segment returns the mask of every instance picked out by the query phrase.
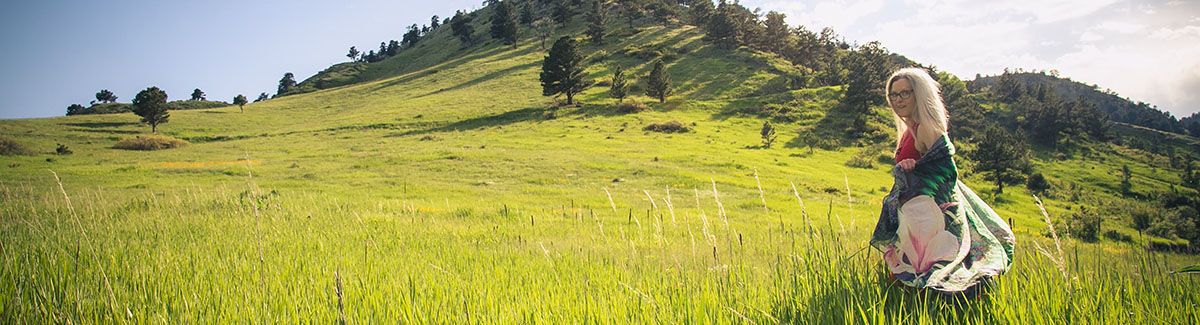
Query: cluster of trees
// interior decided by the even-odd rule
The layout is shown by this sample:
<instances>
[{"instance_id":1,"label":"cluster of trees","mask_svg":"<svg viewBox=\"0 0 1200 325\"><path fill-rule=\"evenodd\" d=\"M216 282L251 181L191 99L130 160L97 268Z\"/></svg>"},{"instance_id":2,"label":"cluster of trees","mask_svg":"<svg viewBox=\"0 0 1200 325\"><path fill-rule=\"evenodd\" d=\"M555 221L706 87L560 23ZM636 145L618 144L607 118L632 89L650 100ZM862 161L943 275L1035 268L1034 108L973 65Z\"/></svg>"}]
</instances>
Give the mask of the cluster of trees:
<instances>
[{"instance_id":1,"label":"cluster of trees","mask_svg":"<svg viewBox=\"0 0 1200 325\"><path fill-rule=\"evenodd\" d=\"M441 25L438 15L432 15L430 25L421 25L413 24L408 26L406 31L402 36L401 40L391 40L384 42L380 42L378 51L372 50L364 52L356 48L356 46L351 46L346 56L354 62L371 63L382 61L390 57L397 55L401 50L415 46L422 38L435 30ZM449 19L445 20L448 24Z\"/></svg>"},{"instance_id":2,"label":"cluster of trees","mask_svg":"<svg viewBox=\"0 0 1200 325\"><path fill-rule=\"evenodd\" d=\"M1001 101L1010 105L1011 109L1009 116L1001 122L1011 129L1018 129L1025 133L1031 141L1054 149L1071 150L1080 143L1088 140L1103 141L1108 140L1108 130L1111 124L1107 115L1098 108L1092 101L1081 97L1074 100L1066 100L1058 97L1046 83L1040 83L1027 86L1011 74L1005 73L1000 76L995 87L990 92Z\"/></svg>"},{"instance_id":3,"label":"cluster of trees","mask_svg":"<svg viewBox=\"0 0 1200 325\"><path fill-rule=\"evenodd\" d=\"M554 43L544 60L542 70L539 76L544 96L556 96L561 94L566 96L568 105L573 104L573 96L585 89L590 83L586 78L584 59L578 47L578 42L570 36L563 36ZM646 95L658 99L662 104L672 92L672 84L670 76L663 61L660 59L655 61L647 81ZM611 83L609 93L612 98L616 98L620 103L628 94L629 82L622 67L616 66Z\"/></svg>"}]
</instances>

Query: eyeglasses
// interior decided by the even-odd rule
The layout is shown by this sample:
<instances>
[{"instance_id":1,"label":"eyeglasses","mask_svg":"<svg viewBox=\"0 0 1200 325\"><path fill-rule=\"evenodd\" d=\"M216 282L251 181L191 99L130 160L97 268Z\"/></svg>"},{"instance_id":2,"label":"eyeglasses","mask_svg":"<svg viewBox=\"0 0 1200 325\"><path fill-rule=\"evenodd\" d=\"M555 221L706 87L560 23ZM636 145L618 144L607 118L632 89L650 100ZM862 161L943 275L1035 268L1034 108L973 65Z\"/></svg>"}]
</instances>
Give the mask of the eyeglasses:
<instances>
[{"instance_id":1,"label":"eyeglasses","mask_svg":"<svg viewBox=\"0 0 1200 325\"><path fill-rule=\"evenodd\" d=\"M907 99L913 96L913 91L909 90L905 90L898 93L893 93L888 95L889 98L893 101L901 99Z\"/></svg>"}]
</instances>

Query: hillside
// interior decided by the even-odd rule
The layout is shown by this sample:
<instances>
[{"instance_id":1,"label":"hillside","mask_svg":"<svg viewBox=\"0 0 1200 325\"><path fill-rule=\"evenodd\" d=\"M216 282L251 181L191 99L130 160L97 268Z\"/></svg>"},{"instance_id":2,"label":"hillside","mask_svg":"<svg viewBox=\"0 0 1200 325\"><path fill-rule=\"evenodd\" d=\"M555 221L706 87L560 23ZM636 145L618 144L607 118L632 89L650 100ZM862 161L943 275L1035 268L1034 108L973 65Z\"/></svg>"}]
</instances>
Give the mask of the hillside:
<instances>
[{"instance_id":1,"label":"hillside","mask_svg":"<svg viewBox=\"0 0 1200 325\"><path fill-rule=\"evenodd\" d=\"M1126 97L1121 97L1110 90L1101 90L1101 85L1089 85L1069 79L1047 74L1043 71L1038 73L1027 72L1011 74L1029 88L1037 84L1047 84L1058 97L1071 100L1079 98L1084 98L1098 106L1113 121L1174 133L1187 135L1191 134L1187 125L1169 113L1160 110L1151 104L1143 102L1135 102ZM980 87L994 87L1000 76L978 76L972 82L978 83Z\"/></svg>"},{"instance_id":2,"label":"hillside","mask_svg":"<svg viewBox=\"0 0 1200 325\"><path fill-rule=\"evenodd\" d=\"M546 52L536 34L524 34L514 47L488 37L485 22L491 6L474 13L479 41L466 46L443 27L384 61L341 63L300 83L296 92L246 106L174 111L159 132L192 142L187 147L145 152L113 149L115 142L149 133L133 114L82 115L42 119L0 121L0 135L33 150L33 154L4 156L0 176L4 268L0 291L8 293L14 322L162 321L182 323L279 322L533 323L832 322L908 322L1042 323L1060 320L1187 323L1198 318L1191 279L1167 273L1193 263L1194 256L1144 249L1186 247L1186 201L1197 193L1184 185L1175 157L1111 142L1089 141L1070 155L1035 146L1032 163L1052 184L1044 196L1046 216L1022 184L1007 185L1002 193L972 171L971 141L957 137L964 181L1012 223L1019 240L1013 272L999 279L989 298L962 303L887 285L876 252L865 245L891 181L890 109L869 105L865 119L846 108L847 83L823 84L845 70L743 46L724 49L705 39L704 29L676 19L661 23L651 15L626 24L614 2L602 45L584 40L585 15L576 15L550 35L580 37L591 86L575 97L582 103L569 106L543 94L537 78ZM635 77L628 101L648 106L642 112L621 112L605 85L618 64ZM665 61L676 92L663 103L644 95L645 81L656 58ZM1100 238L1091 242L1069 239L1071 226L1098 219ZM1012 109L982 93L966 94L988 115ZM775 146L764 147L760 131L769 120L777 129ZM688 131L661 134L646 128L674 120ZM1118 187L1123 166L1131 170L1129 194ZM1068 251L1042 254L1038 247L1059 247ZM53 154L58 144L69 147L73 154ZM830 56L850 56L850 49L837 48Z\"/></svg>"}]
</instances>

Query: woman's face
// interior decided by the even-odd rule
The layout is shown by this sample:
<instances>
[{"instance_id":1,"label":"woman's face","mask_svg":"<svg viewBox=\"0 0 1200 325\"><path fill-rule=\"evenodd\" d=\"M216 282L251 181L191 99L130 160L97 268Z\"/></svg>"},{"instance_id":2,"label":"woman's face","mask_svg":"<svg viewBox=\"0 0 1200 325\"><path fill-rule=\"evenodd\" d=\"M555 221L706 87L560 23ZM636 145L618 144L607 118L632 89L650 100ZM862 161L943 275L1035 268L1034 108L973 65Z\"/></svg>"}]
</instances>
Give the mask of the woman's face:
<instances>
[{"instance_id":1,"label":"woman's face","mask_svg":"<svg viewBox=\"0 0 1200 325\"><path fill-rule=\"evenodd\" d=\"M888 95L892 108L897 115L903 118L909 118L913 111L916 101L913 92L911 82L906 78L899 78L893 82L890 91L892 91Z\"/></svg>"}]
</instances>

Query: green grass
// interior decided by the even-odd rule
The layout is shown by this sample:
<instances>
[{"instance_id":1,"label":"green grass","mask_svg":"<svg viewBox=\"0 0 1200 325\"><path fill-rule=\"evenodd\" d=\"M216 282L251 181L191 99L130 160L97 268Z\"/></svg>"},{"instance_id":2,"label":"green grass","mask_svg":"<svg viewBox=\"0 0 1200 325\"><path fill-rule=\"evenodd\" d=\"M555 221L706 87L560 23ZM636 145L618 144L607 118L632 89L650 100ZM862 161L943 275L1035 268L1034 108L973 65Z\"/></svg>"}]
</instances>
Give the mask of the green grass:
<instances>
[{"instance_id":1,"label":"green grass","mask_svg":"<svg viewBox=\"0 0 1200 325\"><path fill-rule=\"evenodd\" d=\"M862 169L846 166L857 154L874 160L868 140L843 138L850 117L837 109L838 87L780 90L777 79L790 73L774 58L747 51L720 52L700 43L697 30L650 28L585 50L607 52L610 58L589 68L593 80L607 79L616 63L640 78L648 73L647 61L619 52L631 46L682 53L668 66L679 92L662 105L637 92L629 99L648 103L652 110L621 116L603 86L585 90L581 107L558 107L540 93L537 74L544 51L526 38L515 51L496 43L463 49L433 45L458 42L439 29L428 50L448 51L447 60L418 63L395 58L376 64L393 70L367 82L249 104L241 114L236 106L178 111L158 130L193 144L149 153L112 149L118 141L147 133L132 113L0 121L0 134L34 151L36 155L2 157L0 220L0 316L8 322L52 323L85 322L227 323L248 320L282 323L334 321L342 315L351 323L410 322L433 323L580 323L887 322L920 323L959 321L978 323L1112 322L1198 323L1195 275L1168 273L1196 261L1194 256L1148 252L1141 247L1154 238L1140 236L1118 215L1105 215L1105 228L1133 234L1134 244L1065 242L1062 268L1034 250L1033 243L1054 248L1041 212L1021 186L1008 186L1002 195L967 170L966 182L1012 222L1019 240L1013 271L999 278L987 299L964 302L898 289L883 279L880 255L865 244L891 180L888 163ZM1146 193L1179 182L1175 171L1157 165L1155 155L1104 144L1087 156L1036 159L1036 165L1056 186L1045 199L1052 222L1061 222L1077 206L1134 203L1116 194L1114 171L1127 164L1134 170L1134 192ZM770 149L759 148L761 122L785 106L795 123L774 122L780 140ZM810 154L796 137L810 129L833 141ZM642 131L647 124L675 120L693 131L669 134ZM887 131L886 111L878 108L870 123ZM59 143L69 146L74 155L52 155Z\"/></svg>"}]
</instances>

